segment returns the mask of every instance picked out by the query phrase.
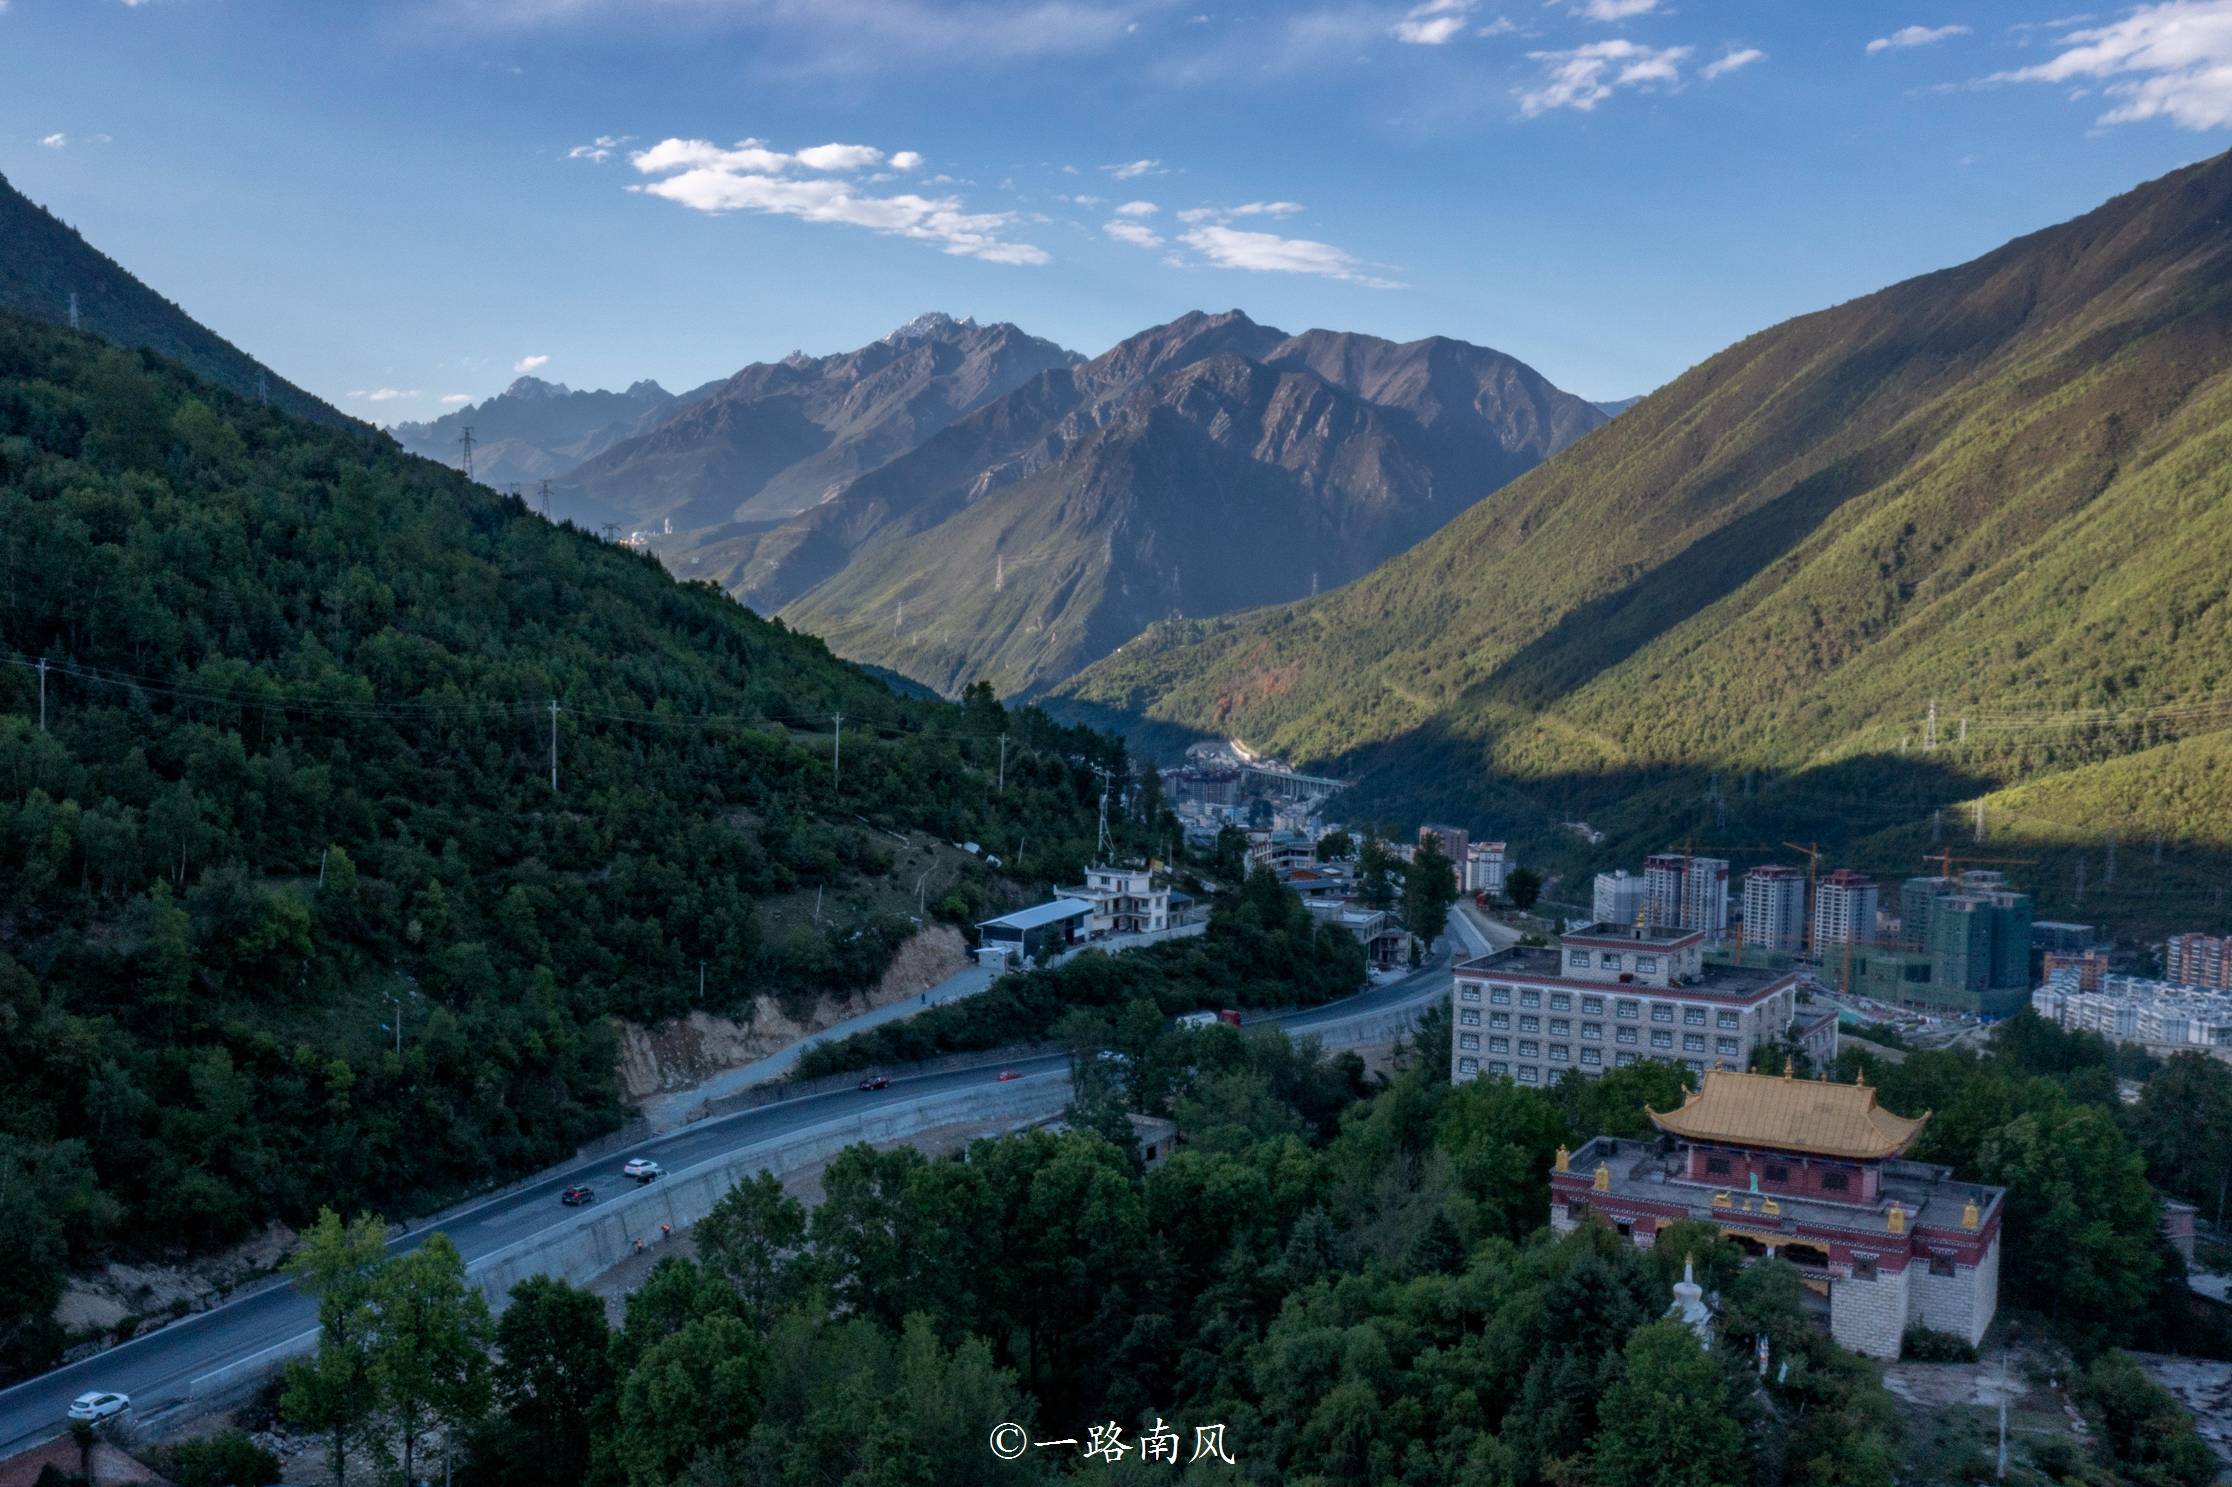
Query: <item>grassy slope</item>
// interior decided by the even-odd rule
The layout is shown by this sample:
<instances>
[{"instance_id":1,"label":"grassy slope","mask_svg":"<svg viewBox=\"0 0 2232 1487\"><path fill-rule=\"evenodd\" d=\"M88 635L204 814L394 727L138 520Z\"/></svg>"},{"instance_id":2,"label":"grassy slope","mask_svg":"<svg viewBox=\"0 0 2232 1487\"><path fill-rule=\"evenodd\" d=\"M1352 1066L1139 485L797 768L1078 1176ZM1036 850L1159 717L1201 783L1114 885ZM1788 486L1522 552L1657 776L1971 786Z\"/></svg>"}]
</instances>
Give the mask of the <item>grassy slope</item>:
<instances>
[{"instance_id":1,"label":"grassy slope","mask_svg":"<svg viewBox=\"0 0 2232 1487\"><path fill-rule=\"evenodd\" d=\"M2014 709L2155 710L2232 693L2232 617L2221 558L2232 532L2225 473L2232 450L2232 277L2225 258L2232 165L2219 158L1981 259L1761 333L1710 360L1399 559L1319 601L1152 633L1079 679L1081 701L1224 732L1363 776L1359 809L1488 816L1529 795L1617 815L1623 792L1695 793L1711 771L1758 772L1787 792L1823 793L1864 779L1871 799L1956 800L2225 723L2220 712L2138 728L2019 727L2000 716ZM1920 758L1903 786L1894 763L1934 698L1947 722L1975 713L1967 747ZM1656 806L1634 823L1640 841L1666 825Z\"/></svg>"}]
</instances>

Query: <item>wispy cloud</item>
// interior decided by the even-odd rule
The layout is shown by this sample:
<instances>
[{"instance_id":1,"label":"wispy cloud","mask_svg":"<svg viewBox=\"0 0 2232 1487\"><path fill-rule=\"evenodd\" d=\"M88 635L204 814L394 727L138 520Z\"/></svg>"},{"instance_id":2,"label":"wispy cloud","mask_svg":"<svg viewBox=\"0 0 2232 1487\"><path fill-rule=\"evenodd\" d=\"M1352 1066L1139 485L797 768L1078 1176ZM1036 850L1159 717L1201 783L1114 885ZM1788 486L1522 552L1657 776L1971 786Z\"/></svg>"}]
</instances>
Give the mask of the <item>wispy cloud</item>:
<instances>
[{"instance_id":1,"label":"wispy cloud","mask_svg":"<svg viewBox=\"0 0 2232 1487\"><path fill-rule=\"evenodd\" d=\"M2116 22L2067 30L2054 44L2065 49L2043 64L1995 75L1991 80L2058 84L2097 80L2107 96L2118 100L2097 122L2109 125L2163 118L2182 128L2198 131L2232 126L2232 0L2173 0L2140 7Z\"/></svg>"},{"instance_id":2,"label":"wispy cloud","mask_svg":"<svg viewBox=\"0 0 2232 1487\"><path fill-rule=\"evenodd\" d=\"M1180 211L1177 215L1182 222L1192 223L1258 216L1283 217L1299 214L1305 209L1300 203L1282 200L1250 202L1231 207L1198 207Z\"/></svg>"},{"instance_id":3,"label":"wispy cloud","mask_svg":"<svg viewBox=\"0 0 2232 1487\"><path fill-rule=\"evenodd\" d=\"M1716 79L1765 59L1767 54L1762 50L1755 48L1731 49L1721 57L1700 70L1700 76L1707 80Z\"/></svg>"},{"instance_id":4,"label":"wispy cloud","mask_svg":"<svg viewBox=\"0 0 2232 1487\"><path fill-rule=\"evenodd\" d=\"M589 144L572 146L567 153L567 158L602 163L609 160L617 150L631 140L633 136L600 135Z\"/></svg>"},{"instance_id":5,"label":"wispy cloud","mask_svg":"<svg viewBox=\"0 0 2232 1487\"><path fill-rule=\"evenodd\" d=\"M1145 176L1168 174L1167 169L1159 159L1139 159L1123 163L1104 165L1100 168L1118 180L1130 180Z\"/></svg>"},{"instance_id":6,"label":"wispy cloud","mask_svg":"<svg viewBox=\"0 0 2232 1487\"><path fill-rule=\"evenodd\" d=\"M1474 0L1426 0L1410 10L1391 29L1397 40L1410 44L1436 46L1444 44L1464 31Z\"/></svg>"},{"instance_id":7,"label":"wispy cloud","mask_svg":"<svg viewBox=\"0 0 2232 1487\"><path fill-rule=\"evenodd\" d=\"M1135 200L1124 203L1113 208L1114 214L1119 217L1145 217L1155 215L1160 209L1156 203L1140 200Z\"/></svg>"},{"instance_id":8,"label":"wispy cloud","mask_svg":"<svg viewBox=\"0 0 2232 1487\"><path fill-rule=\"evenodd\" d=\"M523 356L515 362L512 369L514 373L523 375L534 373L549 363L552 358L547 354L532 354Z\"/></svg>"},{"instance_id":9,"label":"wispy cloud","mask_svg":"<svg viewBox=\"0 0 2232 1487\"><path fill-rule=\"evenodd\" d=\"M463 393L454 393L442 396L439 400L440 404L447 407L457 407L467 405L473 402L471 395Z\"/></svg>"},{"instance_id":10,"label":"wispy cloud","mask_svg":"<svg viewBox=\"0 0 2232 1487\"><path fill-rule=\"evenodd\" d=\"M1517 90L1521 113L1530 118L1565 107L1586 112L1622 88L1674 87L1680 83L1680 66L1694 50L1689 46L1651 47L1622 38L1598 42L1567 50L1534 51L1527 56L1542 65L1543 77L1535 87Z\"/></svg>"},{"instance_id":11,"label":"wispy cloud","mask_svg":"<svg viewBox=\"0 0 2232 1487\"><path fill-rule=\"evenodd\" d=\"M1971 28L1963 23L1931 27L1916 24L1907 26L1867 42L1865 52L1873 54L1888 50L1900 50L1929 46L1948 39L1970 33Z\"/></svg>"},{"instance_id":12,"label":"wispy cloud","mask_svg":"<svg viewBox=\"0 0 2232 1487\"><path fill-rule=\"evenodd\" d=\"M382 403L419 397L420 393L415 389L398 389L391 387L381 387L373 390L354 390L347 395L350 399L376 403Z\"/></svg>"},{"instance_id":13,"label":"wispy cloud","mask_svg":"<svg viewBox=\"0 0 2232 1487\"><path fill-rule=\"evenodd\" d=\"M1653 12L1657 9L1660 0L1584 0L1577 8L1580 14L1593 21L1604 22L1618 21Z\"/></svg>"},{"instance_id":14,"label":"wispy cloud","mask_svg":"<svg viewBox=\"0 0 2232 1487\"><path fill-rule=\"evenodd\" d=\"M752 138L725 148L700 139L668 138L629 156L637 173L659 179L630 188L705 213L745 212L854 226L931 243L947 253L996 263L1034 265L1051 261L1045 250L1009 236L1021 218L1014 212L970 212L959 197L911 193L879 194L847 174L877 164L909 159L908 170L922 161L917 153L905 150L888 157L874 146L830 144L785 153Z\"/></svg>"},{"instance_id":15,"label":"wispy cloud","mask_svg":"<svg viewBox=\"0 0 2232 1487\"><path fill-rule=\"evenodd\" d=\"M42 137L39 142L42 146L54 150L61 150L67 147L69 139L66 133L58 131Z\"/></svg>"},{"instance_id":16,"label":"wispy cloud","mask_svg":"<svg viewBox=\"0 0 2232 1487\"><path fill-rule=\"evenodd\" d=\"M1179 240L1215 266L1257 272L1293 273L1321 276L1374 288L1400 288L1401 284L1369 272L1367 266L1348 252L1327 243L1238 228L1218 223L1201 223L1182 234Z\"/></svg>"},{"instance_id":17,"label":"wispy cloud","mask_svg":"<svg viewBox=\"0 0 2232 1487\"><path fill-rule=\"evenodd\" d=\"M1103 223L1103 230L1110 238L1142 248L1159 248L1166 242L1162 236L1144 223L1128 220L1117 219Z\"/></svg>"}]
</instances>

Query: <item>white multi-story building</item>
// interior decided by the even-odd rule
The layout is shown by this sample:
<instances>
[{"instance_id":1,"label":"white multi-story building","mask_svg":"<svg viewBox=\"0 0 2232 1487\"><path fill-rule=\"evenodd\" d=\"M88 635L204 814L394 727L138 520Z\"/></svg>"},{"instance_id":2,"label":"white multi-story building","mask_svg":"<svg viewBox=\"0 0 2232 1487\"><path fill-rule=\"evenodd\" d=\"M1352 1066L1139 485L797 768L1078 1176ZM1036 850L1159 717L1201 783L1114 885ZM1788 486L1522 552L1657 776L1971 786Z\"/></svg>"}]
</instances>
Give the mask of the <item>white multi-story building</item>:
<instances>
[{"instance_id":1,"label":"white multi-story building","mask_svg":"<svg viewBox=\"0 0 2232 1487\"><path fill-rule=\"evenodd\" d=\"M1817 951L1827 946L1871 943L1876 937L1876 922L1880 895L1878 886L1872 879L1848 869L1838 869L1823 877L1816 886L1812 925L1812 943Z\"/></svg>"},{"instance_id":2,"label":"white multi-story building","mask_svg":"<svg viewBox=\"0 0 2232 1487\"><path fill-rule=\"evenodd\" d=\"M1571 1070L1587 1078L1649 1058L1675 1062L1695 1071L1747 1068L1755 1046L1794 1038L1819 1066L1835 1058L1835 1014L1801 1015L1797 1003L1800 974L1704 962L1702 933L1599 923L1564 933L1555 948L1516 946L1458 965L1453 973L1453 1082L1489 1075L1541 1088Z\"/></svg>"},{"instance_id":3,"label":"white multi-story building","mask_svg":"<svg viewBox=\"0 0 2232 1487\"><path fill-rule=\"evenodd\" d=\"M1596 922L1632 925L1646 910L1646 882L1644 878L1628 874L1624 869L1612 872L1596 874L1593 882L1592 917Z\"/></svg>"},{"instance_id":4,"label":"white multi-story building","mask_svg":"<svg viewBox=\"0 0 2232 1487\"><path fill-rule=\"evenodd\" d=\"M2065 1027L2094 1032L2113 1040L2135 1042L2154 1047L2213 1051L2232 1058L2232 993L2137 977L2109 975L2101 978L2097 990L2087 991L2076 968L2059 968L2031 996L2033 1011Z\"/></svg>"},{"instance_id":5,"label":"white multi-story building","mask_svg":"<svg viewBox=\"0 0 2232 1487\"><path fill-rule=\"evenodd\" d=\"M1153 933L1166 929L1170 922L1170 892L1167 886L1157 886L1150 869L1094 865L1086 870L1084 886L1057 888L1059 898L1088 902L1093 908L1084 930L1088 939L1120 934Z\"/></svg>"},{"instance_id":6,"label":"white multi-story building","mask_svg":"<svg viewBox=\"0 0 2232 1487\"><path fill-rule=\"evenodd\" d=\"M1745 877L1742 924L1743 943L1748 947L1781 952L1800 952L1805 946L1806 895L1805 876L1800 869L1785 865L1767 865L1751 869Z\"/></svg>"},{"instance_id":7,"label":"white multi-story building","mask_svg":"<svg viewBox=\"0 0 2232 1487\"><path fill-rule=\"evenodd\" d=\"M1712 944L1724 940L1729 923L1728 902L1729 863L1722 859L1664 852L1646 857L1644 879L1648 922L1655 928L1697 930Z\"/></svg>"},{"instance_id":8,"label":"white multi-story building","mask_svg":"<svg viewBox=\"0 0 2232 1487\"><path fill-rule=\"evenodd\" d=\"M1502 894L1506 878L1511 866L1507 844L1501 841L1470 843L1465 858L1463 888L1467 893Z\"/></svg>"}]
</instances>

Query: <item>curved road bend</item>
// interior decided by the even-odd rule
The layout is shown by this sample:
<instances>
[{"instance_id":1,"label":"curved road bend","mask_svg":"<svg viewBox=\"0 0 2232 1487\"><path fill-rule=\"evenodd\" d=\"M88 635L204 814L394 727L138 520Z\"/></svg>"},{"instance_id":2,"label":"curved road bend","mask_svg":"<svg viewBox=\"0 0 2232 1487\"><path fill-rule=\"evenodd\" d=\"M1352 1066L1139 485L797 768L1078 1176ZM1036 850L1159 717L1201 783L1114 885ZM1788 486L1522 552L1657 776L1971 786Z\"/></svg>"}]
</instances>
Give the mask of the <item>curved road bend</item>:
<instances>
[{"instance_id":1,"label":"curved road bend","mask_svg":"<svg viewBox=\"0 0 2232 1487\"><path fill-rule=\"evenodd\" d=\"M469 1265L518 1241L588 1217L594 1209L564 1209L557 1200L564 1187L588 1182L608 1197L626 1186L618 1168L634 1156L649 1156L675 1172L758 1145L779 1151L785 1139L834 1119L884 1107L904 1108L964 1086L993 1083L999 1070L981 1068L897 1078L883 1091L838 1090L704 1120L602 1157L552 1170L535 1182L416 1228L390 1243L396 1252L413 1248L438 1227L455 1242ZM187 1396L194 1379L287 1342L316 1326L315 1303L274 1279L214 1306L95 1355L0 1391L0 1452L12 1453L58 1432L69 1400L90 1388L125 1392L141 1413ZM1419 971L1339 1001L1258 1020L1297 1033L1319 1032L1447 995L1447 955L1439 951ZM1020 1060L1011 1067L1027 1077L1067 1076L1065 1054ZM1461 932L1471 949L1479 939Z\"/></svg>"}]
</instances>

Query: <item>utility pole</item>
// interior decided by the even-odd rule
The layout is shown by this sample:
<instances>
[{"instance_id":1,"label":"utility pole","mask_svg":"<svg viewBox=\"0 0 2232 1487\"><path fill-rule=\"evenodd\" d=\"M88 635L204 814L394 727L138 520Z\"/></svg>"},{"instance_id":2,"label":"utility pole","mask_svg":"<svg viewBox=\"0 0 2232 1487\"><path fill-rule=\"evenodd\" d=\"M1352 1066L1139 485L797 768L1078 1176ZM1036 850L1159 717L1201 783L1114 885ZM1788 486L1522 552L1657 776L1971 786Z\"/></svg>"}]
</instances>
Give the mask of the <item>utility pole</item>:
<instances>
[{"instance_id":1,"label":"utility pole","mask_svg":"<svg viewBox=\"0 0 2232 1487\"><path fill-rule=\"evenodd\" d=\"M698 990L698 1005L703 1006L705 999L706 969L706 962L701 958L699 967Z\"/></svg>"},{"instance_id":2,"label":"utility pole","mask_svg":"<svg viewBox=\"0 0 2232 1487\"><path fill-rule=\"evenodd\" d=\"M461 470L468 480L473 478L472 451L474 440L472 425L464 425L459 441L461 448Z\"/></svg>"},{"instance_id":3,"label":"utility pole","mask_svg":"<svg viewBox=\"0 0 2232 1487\"><path fill-rule=\"evenodd\" d=\"M1004 771L1008 740L1007 735L1003 734L999 738L999 758L998 781L995 789L1000 793L1004 793Z\"/></svg>"},{"instance_id":4,"label":"utility pole","mask_svg":"<svg viewBox=\"0 0 2232 1487\"><path fill-rule=\"evenodd\" d=\"M1095 765L1094 772L1101 778L1102 788L1098 803L1098 838L1096 850L1096 861L1103 864L1110 863L1107 813L1109 790L1112 773L1104 766Z\"/></svg>"},{"instance_id":5,"label":"utility pole","mask_svg":"<svg viewBox=\"0 0 2232 1487\"><path fill-rule=\"evenodd\" d=\"M1937 745L1937 706L1934 698L1929 704L1924 726L1924 752L1934 752Z\"/></svg>"},{"instance_id":6,"label":"utility pole","mask_svg":"<svg viewBox=\"0 0 2232 1487\"><path fill-rule=\"evenodd\" d=\"M82 330L81 323L78 294L73 290L69 293L67 311L69 328L74 332Z\"/></svg>"},{"instance_id":7,"label":"utility pole","mask_svg":"<svg viewBox=\"0 0 2232 1487\"><path fill-rule=\"evenodd\" d=\"M1985 838L1985 806L1983 798L1979 797L1974 804L1974 818L1973 835L1975 841L1982 842Z\"/></svg>"},{"instance_id":8,"label":"utility pole","mask_svg":"<svg viewBox=\"0 0 2232 1487\"><path fill-rule=\"evenodd\" d=\"M39 711L39 728L42 734L47 732L46 689L46 680L48 669L48 661L42 656L37 664Z\"/></svg>"},{"instance_id":9,"label":"utility pole","mask_svg":"<svg viewBox=\"0 0 2232 1487\"><path fill-rule=\"evenodd\" d=\"M553 697L548 704L550 720L549 756L551 789L554 795L558 790L557 725L559 706Z\"/></svg>"},{"instance_id":10,"label":"utility pole","mask_svg":"<svg viewBox=\"0 0 2232 1487\"><path fill-rule=\"evenodd\" d=\"M401 1002L399 997L392 993L387 994L393 1006L393 1046L395 1054L399 1057L401 1044Z\"/></svg>"},{"instance_id":11,"label":"utility pole","mask_svg":"<svg viewBox=\"0 0 2232 1487\"><path fill-rule=\"evenodd\" d=\"M841 741L842 713L833 713L833 787L841 782Z\"/></svg>"}]
</instances>

